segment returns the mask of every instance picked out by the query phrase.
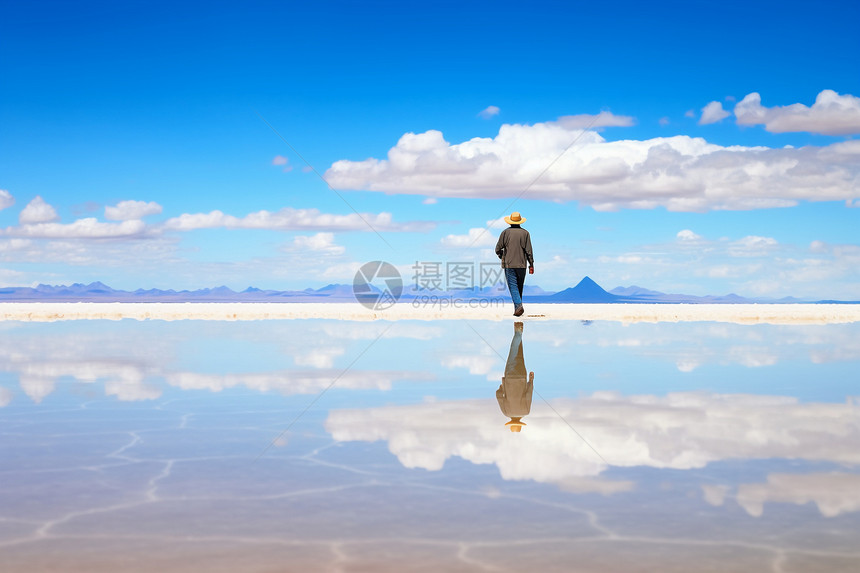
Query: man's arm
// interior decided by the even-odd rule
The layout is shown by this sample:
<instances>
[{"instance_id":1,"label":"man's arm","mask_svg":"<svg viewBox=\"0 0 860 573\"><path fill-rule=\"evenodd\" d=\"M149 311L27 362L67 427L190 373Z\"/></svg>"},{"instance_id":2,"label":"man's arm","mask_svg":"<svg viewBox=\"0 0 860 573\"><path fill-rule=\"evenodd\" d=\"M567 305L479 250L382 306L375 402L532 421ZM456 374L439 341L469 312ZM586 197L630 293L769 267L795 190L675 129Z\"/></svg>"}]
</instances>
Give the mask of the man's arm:
<instances>
[{"instance_id":1,"label":"man's arm","mask_svg":"<svg viewBox=\"0 0 860 573\"><path fill-rule=\"evenodd\" d=\"M532 246L530 238L530 234L527 233L526 237L525 252L529 265L530 269L533 269L534 265Z\"/></svg>"},{"instance_id":2,"label":"man's arm","mask_svg":"<svg viewBox=\"0 0 860 573\"><path fill-rule=\"evenodd\" d=\"M502 259L505 246L505 231L508 229L504 229L500 235L495 248L495 252L500 259Z\"/></svg>"}]
</instances>

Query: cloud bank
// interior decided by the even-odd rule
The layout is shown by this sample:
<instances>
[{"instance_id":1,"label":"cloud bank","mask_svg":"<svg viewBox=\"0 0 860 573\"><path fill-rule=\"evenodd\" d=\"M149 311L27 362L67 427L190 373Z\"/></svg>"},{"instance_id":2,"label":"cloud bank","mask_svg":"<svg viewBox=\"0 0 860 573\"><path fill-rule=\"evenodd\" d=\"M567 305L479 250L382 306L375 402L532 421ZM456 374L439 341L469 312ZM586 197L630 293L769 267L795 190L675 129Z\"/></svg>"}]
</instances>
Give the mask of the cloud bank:
<instances>
[{"instance_id":1,"label":"cloud bank","mask_svg":"<svg viewBox=\"0 0 860 573\"><path fill-rule=\"evenodd\" d=\"M799 505L813 502L824 517L834 517L844 513L860 511L860 475L841 472L794 474L769 474L766 483L743 484L739 486L736 497L737 501L751 516L759 517L764 513L764 503L789 503Z\"/></svg>"},{"instance_id":2,"label":"cloud bank","mask_svg":"<svg viewBox=\"0 0 860 573\"><path fill-rule=\"evenodd\" d=\"M494 406L491 393L486 400L469 400L351 410L332 410L325 425L336 441L387 441L389 449L405 467L439 471L449 457L456 456L477 464L496 464L503 479L561 483L572 479L597 476L609 465L624 467L640 466L689 470L722 460L779 458L824 461L854 465L860 464L856 443L860 436L860 424L852 404L802 403L791 397L684 392L662 396L649 395L627 396L612 392L599 392L585 398L553 400L554 411L536 404L524 420L528 424L519 434L511 435L503 425L506 419ZM601 455L597 455L573 432L565 420L569 421Z\"/></svg>"},{"instance_id":3,"label":"cloud bank","mask_svg":"<svg viewBox=\"0 0 860 573\"><path fill-rule=\"evenodd\" d=\"M105 218L109 220L119 221L138 220L146 216L158 214L162 213L162 206L154 202L149 202L129 200L119 202L116 206L109 206L105 207Z\"/></svg>"},{"instance_id":4,"label":"cloud bank","mask_svg":"<svg viewBox=\"0 0 860 573\"><path fill-rule=\"evenodd\" d=\"M393 232L425 232L434 229L437 223L429 221L395 222L390 213L352 213L344 215L324 213L316 209L298 209L287 207L275 212L263 210L239 217L217 210L206 213L185 213L162 222L148 224L142 221L144 217L161 213L164 209L158 203L133 200L120 201L117 205L105 207L105 219L118 222L104 222L92 217L79 219L69 223L61 223L55 208L37 195L19 214L19 225L0 230L0 235L33 239L112 239L153 238L168 232L186 232L202 229L253 229L287 231L318 231L323 233L303 242L300 238L296 244L314 249L342 249L332 244L330 232L362 231ZM0 191L0 209L14 204L14 197L7 191Z\"/></svg>"},{"instance_id":5,"label":"cloud bank","mask_svg":"<svg viewBox=\"0 0 860 573\"><path fill-rule=\"evenodd\" d=\"M608 141L593 131L582 131L583 116L573 116L556 121L530 125L504 124L495 138L477 138L451 145L438 130L404 134L384 159L371 158L361 161L337 160L326 173L325 177L334 188L367 190L393 194L413 194L441 197L497 198L516 197L554 201L577 201L604 212L622 208L647 209L662 207L672 211L742 210L792 206L801 201L853 201L857 195L860 172L860 141L846 141L824 147L783 148L722 146L688 136L632 140ZM620 124L619 116L608 116L597 124Z\"/></svg>"},{"instance_id":6,"label":"cloud bank","mask_svg":"<svg viewBox=\"0 0 860 573\"><path fill-rule=\"evenodd\" d=\"M323 213L316 209L296 209L287 207L275 212L263 210L240 217L226 214L218 210L207 213L185 214L169 219L163 223L162 229L176 231L189 231L199 229L223 228L230 229L261 229L291 231L370 231L371 227L378 231L420 231L432 229L436 225L431 222L395 223L390 213L383 212L378 214L371 213L339 215Z\"/></svg>"},{"instance_id":7,"label":"cloud bank","mask_svg":"<svg viewBox=\"0 0 860 573\"><path fill-rule=\"evenodd\" d=\"M746 126L763 125L767 131L774 133L805 132L827 135L850 135L860 133L860 98L848 94L841 95L832 90L823 90L817 96L815 102L811 107L798 103L786 106L765 107L761 105L761 97L759 93L751 93L735 106L734 113L737 119L737 124Z\"/></svg>"}]
</instances>

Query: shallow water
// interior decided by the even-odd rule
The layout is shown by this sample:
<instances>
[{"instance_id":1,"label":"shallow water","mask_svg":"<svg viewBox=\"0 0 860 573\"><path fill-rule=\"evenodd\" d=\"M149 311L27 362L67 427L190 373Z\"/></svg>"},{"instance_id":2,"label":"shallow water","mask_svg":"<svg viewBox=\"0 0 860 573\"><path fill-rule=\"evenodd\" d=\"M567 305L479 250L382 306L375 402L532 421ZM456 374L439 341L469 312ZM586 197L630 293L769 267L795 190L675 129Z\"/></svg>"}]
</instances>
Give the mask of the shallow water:
<instances>
[{"instance_id":1,"label":"shallow water","mask_svg":"<svg viewBox=\"0 0 860 573\"><path fill-rule=\"evenodd\" d=\"M614 322L525 322L520 363L514 325L506 322L345 322L330 320L235 322L124 322L0 323L0 571L484 571L860 571L860 388L860 324L809 326L734 325L702 322L622 325Z\"/></svg>"}]
</instances>

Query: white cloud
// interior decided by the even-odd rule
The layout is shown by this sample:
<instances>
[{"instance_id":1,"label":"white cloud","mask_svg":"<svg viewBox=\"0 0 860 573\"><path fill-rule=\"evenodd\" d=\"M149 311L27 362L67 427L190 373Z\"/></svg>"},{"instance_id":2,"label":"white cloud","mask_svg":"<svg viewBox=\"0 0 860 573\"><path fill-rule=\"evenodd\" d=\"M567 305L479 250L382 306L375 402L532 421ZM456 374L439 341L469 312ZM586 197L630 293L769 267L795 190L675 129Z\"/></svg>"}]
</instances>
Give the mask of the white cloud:
<instances>
[{"instance_id":1,"label":"white cloud","mask_svg":"<svg viewBox=\"0 0 860 573\"><path fill-rule=\"evenodd\" d=\"M166 375L166 380L169 384L186 390L205 390L216 392L235 387L243 386L249 389L263 393L276 391L284 395L307 394L316 394L330 386L333 380L337 379L338 388L390 390L394 381L413 380L426 380L430 377L424 372L365 370L352 370L345 373L339 370L321 369L319 370L229 374L219 375L190 372L179 372Z\"/></svg>"},{"instance_id":2,"label":"white cloud","mask_svg":"<svg viewBox=\"0 0 860 573\"><path fill-rule=\"evenodd\" d=\"M294 356L295 363L299 366L306 366L321 369L332 369L334 366L334 359L344 354L346 349L339 347L328 346L321 348L313 348L309 349L305 348L303 352Z\"/></svg>"},{"instance_id":3,"label":"white cloud","mask_svg":"<svg viewBox=\"0 0 860 573\"><path fill-rule=\"evenodd\" d=\"M104 380L106 395L115 395L122 401L130 401L156 399L161 395L161 390L157 387L144 382L146 373L141 366L117 361L77 360L49 360L37 362L25 362L16 365L19 372L19 383L21 388L36 404L54 391L57 380L68 377L73 378L80 382L91 383Z\"/></svg>"},{"instance_id":4,"label":"white cloud","mask_svg":"<svg viewBox=\"0 0 860 573\"><path fill-rule=\"evenodd\" d=\"M272 160L272 165L277 166L282 166L287 165L289 159L285 157L280 155L276 155Z\"/></svg>"},{"instance_id":5,"label":"white cloud","mask_svg":"<svg viewBox=\"0 0 860 573\"><path fill-rule=\"evenodd\" d=\"M40 196L36 196L19 214L19 223L23 225L35 224L52 222L58 220L59 218L54 208L43 200Z\"/></svg>"},{"instance_id":6,"label":"white cloud","mask_svg":"<svg viewBox=\"0 0 860 573\"><path fill-rule=\"evenodd\" d=\"M497 239L489 229L483 228L469 228L467 235L461 235L451 234L447 235L440 240L443 246L450 247L462 248L473 247L491 247L495 245Z\"/></svg>"},{"instance_id":7,"label":"white cloud","mask_svg":"<svg viewBox=\"0 0 860 573\"><path fill-rule=\"evenodd\" d=\"M438 202L436 198L432 197L428 197L423 200L422 203L426 205L430 205L435 204Z\"/></svg>"},{"instance_id":8,"label":"white cloud","mask_svg":"<svg viewBox=\"0 0 860 573\"><path fill-rule=\"evenodd\" d=\"M815 102L811 107L798 103L785 106L765 107L761 105L761 97L759 93L751 93L735 106L734 111L739 125L764 125L766 130L774 133L797 132L807 132L828 135L848 135L860 133L860 98L848 94L841 95L832 90L823 90L817 96Z\"/></svg>"},{"instance_id":9,"label":"white cloud","mask_svg":"<svg viewBox=\"0 0 860 573\"><path fill-rule=\"evenodd\" d=\"M486 198L518 197L527 189L525 198L558 201L577 201L603 211L625 208L652 209L661 206L673 211L705 211L711 209L751 209L792 206L801 201L852 201L856 196L856 181L860 173L860 141L847 141L828 146L794 149L713 145L703 139L684 136L638 140L606 141L596 132L569 128L560 121L527 125L502 125L496 138L477 138L451 145L439 131L405 134L383 160L372 158L362 161L337 160L326 173L326 180L336 188L369 190L391 194L416 194L434 197L463 197ZM577 144L565 151L577 137Z\"/></svg>"},{"instance_id":10,"label":"white cloud","mask_svg":"<svg viewBox=\"0 0 860 573\"><path fill-rule=\"evenodd\" d=\"M120 223L110 223L100 222L94 218L86 218L77 220L69 224L63 224L50 222L25 224L18 227L10 227L5 230L5 234L12 236L34 238L63 239L98 239L129 238L143 235L146 228L146 224L139 220L124 221Z\"/></svg>"},{"instance_id":11,"label":"white cloud","mask_svg":"<svg viewBox=\"0 0 860 573\"><path fill-rule=\"evenodd\" d=\"M445 368L452 369L466 369L471 374L485 376L491 373L498 364L498 357L487 355L481 355L469 354L467 355L450 355L442 358L441 363Z\"/></svg>"},{"instance_id":12,"label":"white cloud","mask_svg":"<svg viewBox=\"0 0 860 573\"><path fill-rule=\"evenodd\" d=\"M345 247L334 243L334 234L326 231L309 236L296 236L291 246L296 249L331 255L339 255L345 253Z\"/></svg>"},{"instance_id":13,"label":"white cloud","mask_svg":"<svg viewBox=\"0 0 860 573\"><path fill-rule=\"evenodd\" d=\"M698 125L704 125L716 123L729 116L731 113L723 109L721 102L717 101L712 101L702 108L702 114Z\"/></svg>"},{"instance_id":14,"label":"white cloud","mask_svg":"<svg viewBox=\"0 0 860 573\"><path fill-rule=\"evenodd\" d=\"M741 257L765 256L778 246L778 241L772 237L752 236L746 236L732 243L728 249L728 254L732 256Z\"/></svg>"},{"instance_id":15,"label":"white cloud","mask_svg":"<svg viewBox=\"0 0 860 573\"><path fill-rule=\"evenodd\" d=\"M693 242L698 241L702 239L702 237L691 230L686 229L678 232L676 236L678 240L686 242Z\"/></svg>"},{"instance_id":16,"label":"white cloud","mask_svg":"<svg viewBox=\"0 0 860 573\"><path fill-rule=\"evenodd\" d=\"M813 502L824 517L834 517L844 513L860 511L860 475L838 472L828 473L794 474L769 473L766 483L750 484L743 484L738 487L737 501L751 516L760 517L763 513L765 503L789 503L799 505Z\"/></svg>"},{"instance_id":17,"label":"white cloud","mask_svg":"<svg viewBox=\"0 0 860 573\"><path fill-rule=\"evenodd\" d=\"M695 469L720 460L785 458L853 464L860 462L856 444L860 436L860 423L851 404L803 403L789 397L737 394L681 393L629 396L604 391L580 399L553 399L553 410L533 402L532 413L522 419L528 424L518 435L505 431L505 416L487 400L468 400L331 411L324 425L336 441L387 441L389 449L404 466L440 470L448 458L457 456L477 464L495 463L504 479L562 483L571 478L597 476L608 466L570 428L564 420L572 420L578 430L611 466Z\"/></svg>"},{"instance_id":18,"label":"white cloud","mask_svg":"<svg viewBox=\"0 0 860 573\"><path fill-rule=\"evenodd\" d=\"M163 208L155 202L149 202L129 200L119 202L116 206L105 206L105 218L109 220L118 221L139 220L148 215L160 214Z\"/></svg>"},{"instance_id":19,"label":"white cloud","mask_svg":"<svg viewBox=\"0 0 860 573\"><path fill-rule=\"evenodd\" d=\"M688 110L687 110L684 115L688 118L694 118L696 114L694 110L692 109Z\"/></svg>"},{"instance_id":20,"label":"white cloud","mask_svg":"<svg viewBox=\"0 0 860 573\"><path fill-rule=\"evenodd\" d=\"M2 210L12 206L15 202L14 198L9 191L0 189L0 210Z\"/></svg>"},{"instance_id":21,"label":"white cloud","mask_svg":"<svg viewBox=\"0 0 860 573\"><path fill-rule=\"evenodd\" d=\"M490 106L478 113L478 116L484 119L489 119L499 114L500 112L500 108L491 104Z\"/></svg>"},{"instance_id":22,"label":"white cloud","mask_svg":"<svg viewBox=\"0 0 860 573\"><path fill-rule=\"evenodd\" d=\"M229 215L217 210L208 213L184 214L167 220L163 225L165 230L184 231L212 228L223 228L264 229L290 231L295 230L348 231L424 231L435 227L435 223L425 222L394 223L390 213L383 212L378 214L365 213L361 215L356 214L340 215L322 213L317 209L296 209L287 207L275 212L263 210L240 217Z\"/></svg>"},{"instance_id":23,"label":"white cloud","mask_svg":"<svg viewBox=\"0 0 860 573\"><path fill-rule=\"evenodd\" d=\"M607 127L628 127L635 124L634 118L630 116L619 116L607 111L603 111L596 115L582 114L559 117L555 123L566 129L570 130Z\"/></svg>"},{"instance_id":24,"label":"white cloud","mask_svg":"<svg viewBox=\"0 0 860 573\"><path fill-rule=\"evenodd\" d=\"M668 126L671 122L669 118L667 117L661 117L658 121L659 125L663 127Z\"/></svg>"}]
</instances>

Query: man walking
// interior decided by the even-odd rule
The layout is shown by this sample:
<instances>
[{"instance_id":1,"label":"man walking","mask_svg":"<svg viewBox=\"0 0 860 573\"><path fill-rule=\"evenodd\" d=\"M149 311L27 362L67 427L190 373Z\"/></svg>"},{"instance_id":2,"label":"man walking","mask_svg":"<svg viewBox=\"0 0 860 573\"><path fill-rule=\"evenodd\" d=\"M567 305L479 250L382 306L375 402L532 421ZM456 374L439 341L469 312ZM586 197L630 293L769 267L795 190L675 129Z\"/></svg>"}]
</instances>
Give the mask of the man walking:
<instances>
[{"instance_id":1,"label":"man walking","mask_svg":"<svg viewBox=\"0 0 860 573\"><path fill-rule=\"evenodd\" d=\"M530 274L534 274L534 266L532 248L529 232L520 226L527 220L518 212L514 212L503 220L511 226L502 232L494 250L501 260L501 265L505 272L506 279L515 309L514 316L521 316L524 312L522 297L527 265Z\"/></svg>"}]
</instances>

